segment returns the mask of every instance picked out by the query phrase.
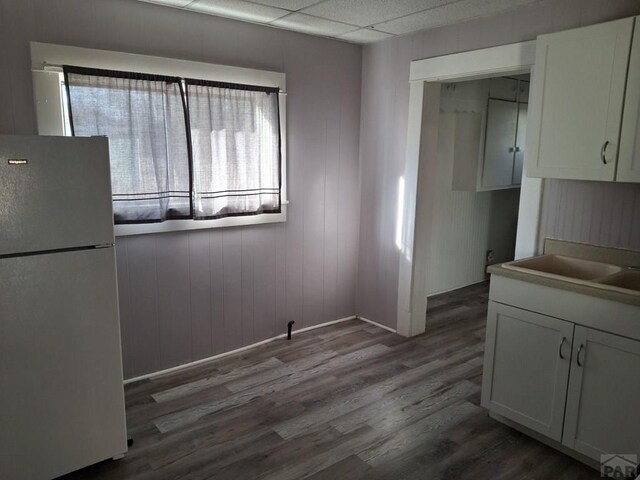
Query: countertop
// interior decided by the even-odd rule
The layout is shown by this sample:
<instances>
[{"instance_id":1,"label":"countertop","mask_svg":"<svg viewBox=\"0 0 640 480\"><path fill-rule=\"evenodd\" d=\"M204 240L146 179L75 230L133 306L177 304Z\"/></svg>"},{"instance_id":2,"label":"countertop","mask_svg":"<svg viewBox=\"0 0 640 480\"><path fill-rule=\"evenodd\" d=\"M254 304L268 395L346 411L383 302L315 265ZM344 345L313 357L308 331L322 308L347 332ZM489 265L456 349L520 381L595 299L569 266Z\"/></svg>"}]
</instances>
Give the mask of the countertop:
<instances>
[{"instance_id":1,"label":"countertop","mask_svg":"<svg viewBox=\"0 0 640 480\"><path fill-rule=\"evenodd\" d=\"M502 264L498 264L487 267L487 273L498 275L517 280L560 289L591 296L632 305L640 306L640 294L633 292L626 293L621 289L612 289L600 286L590 285L587 283L575 283L571 281L548 277L504 268Z\"/></svg>"}]
</instances>

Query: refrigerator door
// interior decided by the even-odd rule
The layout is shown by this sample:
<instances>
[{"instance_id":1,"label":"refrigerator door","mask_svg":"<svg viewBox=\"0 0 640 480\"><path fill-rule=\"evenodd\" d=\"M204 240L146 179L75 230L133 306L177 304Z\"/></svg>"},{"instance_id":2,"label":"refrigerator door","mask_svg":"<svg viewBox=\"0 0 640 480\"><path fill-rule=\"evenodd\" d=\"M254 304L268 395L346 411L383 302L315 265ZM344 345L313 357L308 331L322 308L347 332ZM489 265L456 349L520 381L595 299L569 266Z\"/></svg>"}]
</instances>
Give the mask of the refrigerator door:
<instances>
[{"instance_id":1,"label":"refrigerator door","mask_svg":"<svg viewBox=\"0 0 640 480\"><path fill-rule=\"evenodd\" d=\"M94 245L110 244L114 241L108 142L106 138L80 138L0 135L0 255L52 250Z\"/></svg>"},{"instance_id":2,"label":"refrigerator door","mask_svg":"<svg viewBox=\"0 0 640 480\"><path fill-rule=\"evenodd\" d=\"M114 249L110 247L97 249L0 259L0 479L49 479L126 452L127 446Z\"/></svg>"}]
</instances>

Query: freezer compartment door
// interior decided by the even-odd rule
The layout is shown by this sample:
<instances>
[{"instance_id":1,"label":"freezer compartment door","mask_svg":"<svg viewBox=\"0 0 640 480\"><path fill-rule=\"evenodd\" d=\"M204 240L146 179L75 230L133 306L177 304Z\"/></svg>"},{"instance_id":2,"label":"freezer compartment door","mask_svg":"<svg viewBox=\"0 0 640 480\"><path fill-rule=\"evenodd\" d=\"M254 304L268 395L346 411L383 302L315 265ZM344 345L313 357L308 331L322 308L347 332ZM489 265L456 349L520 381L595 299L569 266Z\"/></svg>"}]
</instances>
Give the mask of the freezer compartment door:
<instances>
[{"instance_id":1,"label":"freezer compartment door","mask_svg":"<svg viewBox=\"0 0 640 480\"><path fill-rule=\"evenodd\" d=\"M49 479L126 452L127 448L119 323L114 254L113 248L0 259L0 479Z\"/></svg>"},{"instance_id":2,"label":"freezer compartment door","mask_svg":"<svg viewBox=\"0 0 640 480\"><path fill-rule=\"evenodd\" d=\"M113 243L113 223L108 143L107 138L78 138L0 135L0 255L50 250Z\"/></svg>"}]
</instances>

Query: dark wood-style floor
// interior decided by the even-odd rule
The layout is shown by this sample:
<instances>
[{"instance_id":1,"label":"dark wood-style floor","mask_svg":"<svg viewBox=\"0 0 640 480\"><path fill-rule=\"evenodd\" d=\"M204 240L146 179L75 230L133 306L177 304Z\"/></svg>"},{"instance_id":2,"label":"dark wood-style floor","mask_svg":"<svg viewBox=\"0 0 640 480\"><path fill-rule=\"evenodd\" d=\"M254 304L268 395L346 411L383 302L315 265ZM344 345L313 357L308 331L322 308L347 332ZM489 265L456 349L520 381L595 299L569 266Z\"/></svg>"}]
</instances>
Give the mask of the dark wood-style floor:
<instances>
[{"instance_id":1,"label":"dark wood-style floor","mask_svg":"<svg viewBox=\"0 0 640 480\"><path fill-rule=\"evenodd\" d=\"M294 336L292 341L281 340L181 372L127 386L126 395L129 432L135 443L123 460L104 462L63 478L68 479L133 479L137 480L218 479L222 480L285 479L339 480L348 479L581 479L600 478L597 472L489 418L479 404L488 284L480 284L429 299L427 334L409 340L358 320L350 321Z\"/></svg>"}]
</instances>

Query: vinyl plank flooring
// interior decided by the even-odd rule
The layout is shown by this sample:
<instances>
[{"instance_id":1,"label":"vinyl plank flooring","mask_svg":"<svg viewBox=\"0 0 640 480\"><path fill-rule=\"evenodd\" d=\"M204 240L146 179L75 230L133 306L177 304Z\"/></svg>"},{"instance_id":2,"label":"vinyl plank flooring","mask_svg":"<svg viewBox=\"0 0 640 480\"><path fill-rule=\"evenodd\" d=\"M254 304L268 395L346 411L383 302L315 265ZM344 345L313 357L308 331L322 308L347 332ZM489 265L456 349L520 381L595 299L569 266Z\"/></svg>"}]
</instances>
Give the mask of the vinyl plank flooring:
<instances>
[{"instance_id":1,"label":"vinyl plank flooring","mask_svg":"<svg viewBox=\"0 0 640 480\"><path fill-rule=\"evenodd\" d=\"M69 475L63 480L235 480L239 479L272 480L365 480L512 479L597 479L599 473L491 419L480 405L480 395L488 287L485 283L429 298L426 334L408 339L357 319L295 335L291 341L280 339L239 353L127 385L125 391L129 433L135 442L126 457L118 461L102 462ZM247 332L232 331L231 344ZM232 251L235 257L228 261L240 261L240 251ZM235 285L230 295L243 293Z\"/></svg>"}]
</instances>

